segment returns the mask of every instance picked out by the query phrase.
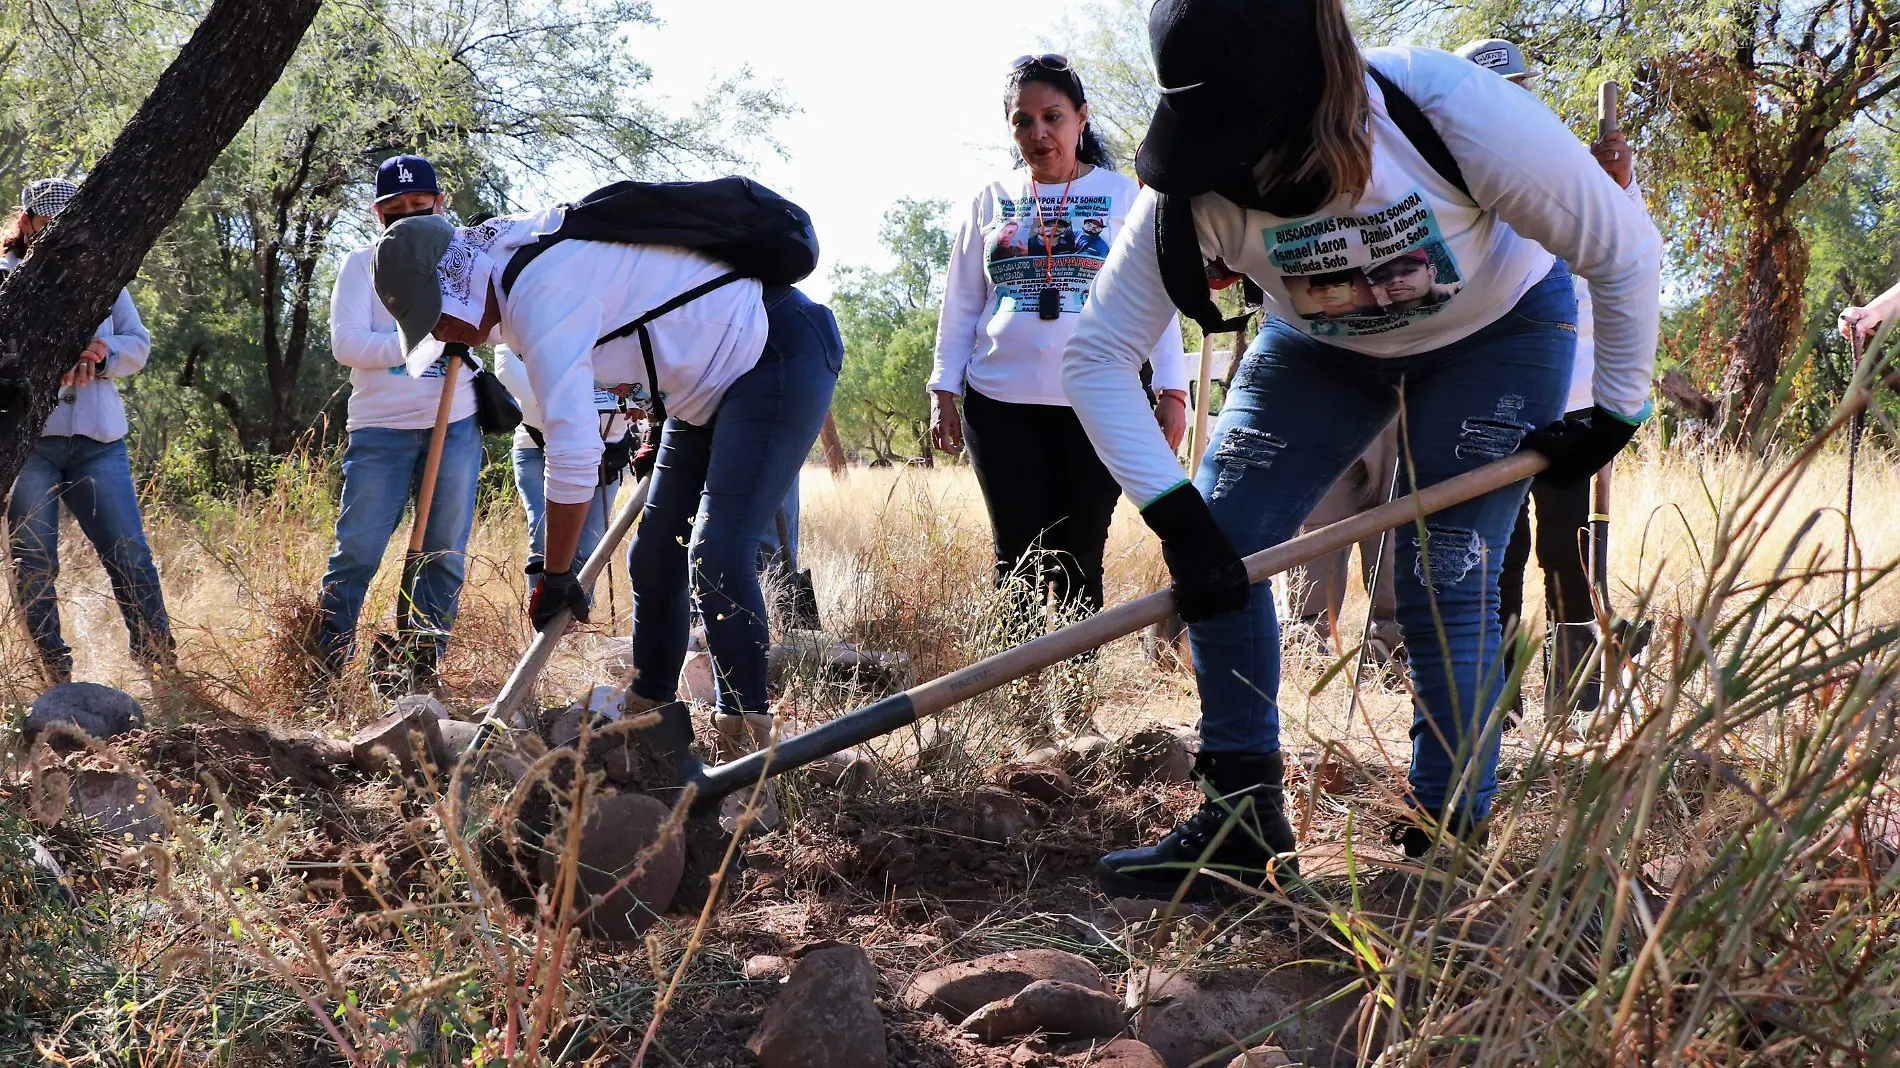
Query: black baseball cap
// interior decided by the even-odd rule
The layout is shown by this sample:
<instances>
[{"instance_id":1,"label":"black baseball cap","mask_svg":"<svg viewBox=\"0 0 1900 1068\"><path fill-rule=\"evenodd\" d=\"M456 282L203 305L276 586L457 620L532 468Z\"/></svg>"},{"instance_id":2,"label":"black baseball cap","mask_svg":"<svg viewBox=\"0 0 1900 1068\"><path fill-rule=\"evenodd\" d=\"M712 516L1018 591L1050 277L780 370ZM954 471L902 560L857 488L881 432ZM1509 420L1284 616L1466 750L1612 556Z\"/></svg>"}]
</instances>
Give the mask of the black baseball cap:
<instances>
[{"instance_id":1,"label":"black baseball cap","mask_svg":"<svg viewBox=\"0 0 1900 1068\"><path fill-rule=\"evenodd\" d=\"M1316 5L1332 0L1156 0L1149 16L1150 42L1162 95L1136 157L1136 173L1143 183L1169 195L1193 195L1206 192L1247 172L1270 148L1301 130L1310 120L1325 83L1315 24Z\"/></svg>"}]
</instances>

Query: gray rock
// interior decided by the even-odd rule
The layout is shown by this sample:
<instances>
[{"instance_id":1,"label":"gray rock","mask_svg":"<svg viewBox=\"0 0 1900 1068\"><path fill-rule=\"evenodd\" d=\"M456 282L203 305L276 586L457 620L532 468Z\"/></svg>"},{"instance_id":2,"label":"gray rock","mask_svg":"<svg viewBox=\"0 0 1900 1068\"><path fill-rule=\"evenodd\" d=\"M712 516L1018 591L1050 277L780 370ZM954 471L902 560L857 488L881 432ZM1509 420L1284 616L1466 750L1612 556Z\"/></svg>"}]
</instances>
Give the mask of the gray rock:
<instances>
[{"instance_id":1,"label":"gray rock","mask_svg":"<svg viewBox=\"0 0 1900 1068\"><path fill-rule=\"evenodd\" d=\"M745 978L753 980L770 979L779 979L788 976L794 963L781 956L773 955L756 955L747 959L741 970Z\"/></svg>"},{"instance_id":2,"label":"gray rock","mask_svg":"<svg viewBox=\"0 0 1900 1068\"><path fill-rule=\"evenodd\" d=\"M1077 1038L1107 1038L1121 1035L1126 1028L1121 1003L1116 997L1096 989L1057 980L1041 980L1028 985L1009 998L985 1004L962 1022L961 1029L986 1042L998 1042L1028 1034L1039 1034Z\"/></svg>"},{"instance_id":3,"label":"gray rock","mask_svg":"<svg viewBox=\"0 0 1900 1068\"><path fill-rule=\"evenodd\" d=\"M1118 1039L1094 1051L1087 1063L1093 1068L1167 1068L1166 1062L1149 1046L1134 1039Z\"/></svg>"},{"instance_id":4,"label":"gray rock","mask_svg":"<svg viewBox=\"0 0 1900 1068\"><path fill-rule=\"evenodd\" d=\"M435 711L441 705L428 695L411 695L397 700L386 714L356 733L351 739L354 764L367 776L394 768L406 776L416 779L423 777L425 767L442 768L442 749L441 725L444 721Z\"/></svg>"},{"instance_id":5,"label":"gray rock","mask_svg":"<svg viewBox=\"0 0 1900 1068\"><path fill-rule=\"evenodd\" d=\"M1051 949L1030 949L997 953L928 971L916 977L909 985L902 999L908 1008L938 1013L959 1022L988 1003L1012 997L1038 980L1057 980L1105 992L1111 990L1097 966L1079 955Z\"/></svg>"},{"instance_id":6,"label":"gray rock","mask_svg":"<svg viewBox=\"0 0 1900 1068\"><path fill-rule=\"evenodd\" d=\"M764 1014L759 1028L747 1046L765 1068L887 1068L886 1029L876 1004L878 973L864 951L856 946L838 945L807 953L799 959L790 976Z\"/></svg>"},{"instance_id":7,"label":"gray rock","mask_svg":"<svg viewBox=\"0 0 1900 1068\"><path fill-rule=\"evenodd\" d=\"M1020 793L1048 804L1059 804L1074 797L1076 790L1070 777L1059 768L1051 765L1024 762L1005 766L998 775L998 783L1013 793Z\"/></svg>"},{"instance_id":8,"label":"gray rock","mask_svg":"<svg viewBox=\"0 0 1900 1068\"><path fill-rule=\"evenodd\" d=\"M1134 785L1151 782L1174 785L1192 782L1197 738L1193 731L1179 727L1158 726L1141 729L1124 739L1118 748L1118 770L1123 780Z\"/></svg>"},{"instance_id":9,"label":"gray rock","mask_svg":"<svg viewBox=\"0 0 1900 1068\"><path fill-rule=\"evenodd\" d=\"M56 684L33 702L20 731L28 747L45 728L54 723L68 724L96 740L105 740L143 727L145 722L141 706L128 694L113 688L90 682Z\"/></svg>"},{"instance_id":10,"label":"gray rock","mask_svg":"<svg viewBox=\"0 0 1900 1068\"><path fill-rule=\"evenodd\" d=\"M1293 1061L1280 1046L1256 1046L1245 1051L1231 1061L1226 1068L1297 1068L1297 1062Z\"/></svg>"},{"instance_id":11,"label":"gray rock","mask_svg":"<svg viewBox=\"0 0 1900 1068\"><path fill-rule=\"evenodd\" d=\"M61 865L43 843L36 839L28 838L25 842L30 848L34 888L46 897L55 897L69 906L78 905L78 900Z\"/></svg>"},{"instance_id":12,"label":"gray rock","mask_svg":"<svg viewBox=\"0 0 1900 1068\"><path fill-rule=\"evenodd\" d=\"M978 791L972 803L973 829L974 837L990 842L1006 843L1036 829L1041 822L1021 799L1008 792L986 788Z\"/></svg>"},{"instance_id":13,"label":"gray rock","mask_svg":"<svg viewBox=\"0 0 1900 1068\"><path fill-rule=\"evenodd\" d=\"M439 722L438 727L442 745L442 757L446 765L453 766L473 746L481 728L479 723L448 719Z\"/></svg>"},{"instance_id":14,"label":"gray rock","mask_svg":"<svg viewBox=\"0 0 1900 1068\"><path fill-rule=\"evenodd\" d=\"M166 835L166 819L170 812L170 806L143 777L122 772L83 769L74 773L70 794L70 806L82 817L95 823L100 831L126 846L137 846L162 840Z\"/></svg>"},{"instance_id":15,"label":"gray rock","mask_svg":"<svg viewBox=\"0 0 1900 1068\"><path fill-rule=\"evenodd\" d=\"M1158 1053L1168 1068L1183 1068L1219 1056L1233 1057L1235 1039L1255 1045L1269 1042L1308 1065L1356 1065L1354 1020L1360 1003L1350 996L1325 1004L1319 1004L1353 979L1349 973L1317 964L1288 965L1261 973L1222 976L1218 981L1198 982L1181 974L1158 969L1137 971L1130 978L1126 997L1136 1033Z\"/></svg>"}]
</instances>

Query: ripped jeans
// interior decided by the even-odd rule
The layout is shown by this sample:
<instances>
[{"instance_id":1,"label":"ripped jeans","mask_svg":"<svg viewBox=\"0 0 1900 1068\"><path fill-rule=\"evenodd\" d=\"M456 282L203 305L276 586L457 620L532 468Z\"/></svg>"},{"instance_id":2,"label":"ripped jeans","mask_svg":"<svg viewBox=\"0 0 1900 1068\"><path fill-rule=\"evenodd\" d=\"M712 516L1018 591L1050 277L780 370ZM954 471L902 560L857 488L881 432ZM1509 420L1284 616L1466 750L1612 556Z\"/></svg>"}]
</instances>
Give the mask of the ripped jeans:
<instances>
[{"instance_id":1,"label":"ripped jeans","mask_svg":"<svg viewBox=\"0 0 1900 1068\"><path fill-rule=\"evenodd\" d=\"M1400 492L1444 480L1514 452L1525 431L1561 417L1575 350L1576 304L1569 275L1561 262L1505 315L1466 339L1426 353L1399 357L1369 357L1319 342L1279 319L1269 319L1239 367L1195 481L1229 539L1245 555L1285 541L1401 408ZM1426 517L1424 551L1416 522L1399 529L1395 565L1397 613L1417 688L1410 781L1414 805L1437 812L1450 804L1475 819L1486 818L1497 787L1498 736L1492 731L1473 764L1465 752L1472 725L1484 723L1501 689L1497 574L1527 487L1520 483ZM1216 752L1264 752L1279 748L1279 634L1269 582L1255 585L1248 609L1189 627L1201 702L1203 749Z\"/></svg>"}]
</instances>

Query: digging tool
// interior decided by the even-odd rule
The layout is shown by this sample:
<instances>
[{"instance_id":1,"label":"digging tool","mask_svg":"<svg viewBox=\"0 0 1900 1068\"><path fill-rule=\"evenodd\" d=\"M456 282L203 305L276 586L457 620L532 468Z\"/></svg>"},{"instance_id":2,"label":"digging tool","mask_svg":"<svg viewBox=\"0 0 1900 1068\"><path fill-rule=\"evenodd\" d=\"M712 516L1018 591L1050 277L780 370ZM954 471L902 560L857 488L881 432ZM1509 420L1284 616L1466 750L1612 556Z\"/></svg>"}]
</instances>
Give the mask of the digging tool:
<instances>
[{"instance_id":1,"label":"digging tool","mask_svg":"<svg viewBox=\"0 0 1900 1068\"><path fill-rule=\"evenodd\" d=\"M695 787L695 811L710 811L720 799L751 786L760 780L805 765L892 732L976 696L1161 621L1174 613L1172 593L1163 590L1128 602L872 704L726 764L707 769L692 753L693 729L689 708L678 702L659 708L657 723L640 732L656 753L672 764L679 782ZM1249 578L1255 582L1403 524L1530 477L1547 467L1544 456L1524 451L1249 556L1246 560Z\"/></svg>"},{"instance_id":2,"label":"digging tool","mask_svg":"<svg viewBox=\"0 0 1900 1068\"><path fill-rule=\"evenodd\" d=\"M415 586L423 559L423 548L459 373L468 353L468 346L453 342L443 347L441 359L446 362L442 390L430 438L422 477L418 490L413 524L403 562L394 634L380 633L375 637L373 677L401 674L384 685L392 690L413 687L425 659L428 675L433 675L434 649L424 654L413 625Z\"/></svg>"},{"instance_id":3,"label":"digging tool","mask_svg":"<svg viewBox=\"0 0 1900 1068\"><path fill-rule=\"evenodd\" d=\"M1205 335L1203 339L1197 376L1197 386L1194 400L1195 418L1187 468L1190 478L1196 473L1205 450L1209 424L1209 394L1211 386L1211 368L1213 353L1213 335Z\"/></svg>"},{"instance_id":4,"label":"digging tool","mask_svg":"<svg viewBox=\"0 0 1900 1068\"><path fill-rule=\"evenodd\" d=\"M1864 405L1857 408L1848 427L1848 455L1845 499L1842 568L1842 604L1847 603L1850 595L1850 578L1849 563L1852 553L1854 493L1858 451L1864 429L1866 409ZM1862 342L1857 323L1850 331L1850 350L1855 374L1858 374L1862 356Z\"/></svg>"},{"instance_id":5,"label":"digging tool","mask_svg":"<svg viewBox=\"0 0 1900 1068\"><path fill-rule=\"evenodd\" d=\"M1608 578L1608 542L1610 525L1612 479L1614 464L1613 460L1595 475L1589 520L1590 542L1589 559L1592 582L1604 607L1608 611L1610 594ZM1619 106L1619 87L1615 81L1605 81L1599 86L1598 103L1598 134L1600 139L1620 131Z\"/></svg>"},{"instance_id":6,"label":"digging tool","mask_svg":"<svg viewBox=\"0 0 1900 1068\"><path fill-rule=\"evenodd\" d=\"M778 543L776 566L780 572L781 588L781 615L785 628L816 631L822 628L811 571L798 569L796 546L789 529L785 508L782 504L775 514L775 527Z\"/></svg>"}]
</instances>

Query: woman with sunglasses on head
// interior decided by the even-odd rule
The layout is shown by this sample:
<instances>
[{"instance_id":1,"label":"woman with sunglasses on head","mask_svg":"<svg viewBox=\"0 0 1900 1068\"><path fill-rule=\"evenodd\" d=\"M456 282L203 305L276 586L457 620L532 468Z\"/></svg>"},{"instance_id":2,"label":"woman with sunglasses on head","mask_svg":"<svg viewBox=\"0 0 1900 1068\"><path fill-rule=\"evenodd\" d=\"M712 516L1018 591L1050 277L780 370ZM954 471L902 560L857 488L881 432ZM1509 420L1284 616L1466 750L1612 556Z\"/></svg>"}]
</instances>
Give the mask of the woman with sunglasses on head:
<instances>
[{"instance_id":1,"label":"woman with sunglasses on head","mask_svg":"<svg viewBox=\"0 0 1900 1068\"><path fill-rule=\"evenodd\" d=\"M1105 856L1098 875L1111 894L1164 898L1191 877L1237 805L1252 814L1213 848L1207 866L1258 884L1296 843L1284 811L1277 699L1280 672L1277 623L1265 583L1250 588L1241 556L1283 541L1396 413L1401 414L1403 492L1442 481L1527 447L1550 459L1545 477L1558 484L1585 479L1623 449L1645 417L1659 315L1660 239L1654 227L1559 119L1531 95L1449 53L1405 47L1359 51L1339 0L1158 0L1149 21L1162 96L1136 164L1147 187L1064 355L1064 387L1092 440L1162 542L1180 614L1188 622L1201 699L1203 747L1196 766L1214 800L1156 845ZM1519 482L1398 530L1396 605L1416 690L1408 808L1392 826L1393 841L1414 857L1456 840L1479 842L1497 789L1497 729L1488 721L1500 689L1497 573L1526 487ZM1205 316L1206 291L1194 292L1207 262L1222 263L1259 283L1272 314L1237 371L1203 464L1190 483L1147 420L1135 369L1178 306ZM1381 310L1320 339L1298 312L1300 276L1344 270L1365 272ZM1559 257L1589 282L1596 300L1594 406L1561 422L1577 330L1571 279Z\"/></svg>"},{"instance_id":2,"label":"woman with sunglasses on head","mask_svg":"<svg viewBox=\"0 0 1900 1068\"><path fill-rule=\"evenodd\" d=\"M1019 57L1006 77L1002 107L1023 166L983 186L959 225L952 250L931 378L932 436L935 447L955 455L967 445L993 527L997 583L1019 581L1037 592L1016 601L1013 623L1019 629L1039 629L1043 591L1053 585L1056 603L1093 612L1103 603L1103 555L1119 486L1101 463L1063 393L1059 361L1105 259L1072 235L1092 233L1112 243L1138 197L1137 183L1112 169L1102 142L1089 125L1089 109L1081 80L1062 55ZM1171 447L1178 445L1186 426L1186 377L1179 331L1170 324L1140 355L1152 365L1157 400L1152 417Z\"/></svg>"},{"instance_id":3,"label":"woman with sunglasses on head","mask_svg":"<svg viewBox=\"0 0 1900 1068\"><path fill-rule=\"evenodd\" d=\"M145 533L124 439L130 429L115 382L144 369L152 343L129 293L121 289L107 318L61 380L59 401L14 484L7 509L17 602L49 678L56 683L71 681L74 654L63 638L55 583L59 572L59 511L62 502L99 554L129 633L132 658L159 683L173 684L177 665L173 637L158 574ZM0 239L0 273L12 270L79 191L72 182L51 177L29 183L23 194L20 209Z\"/></svg>"}]
</instances>

